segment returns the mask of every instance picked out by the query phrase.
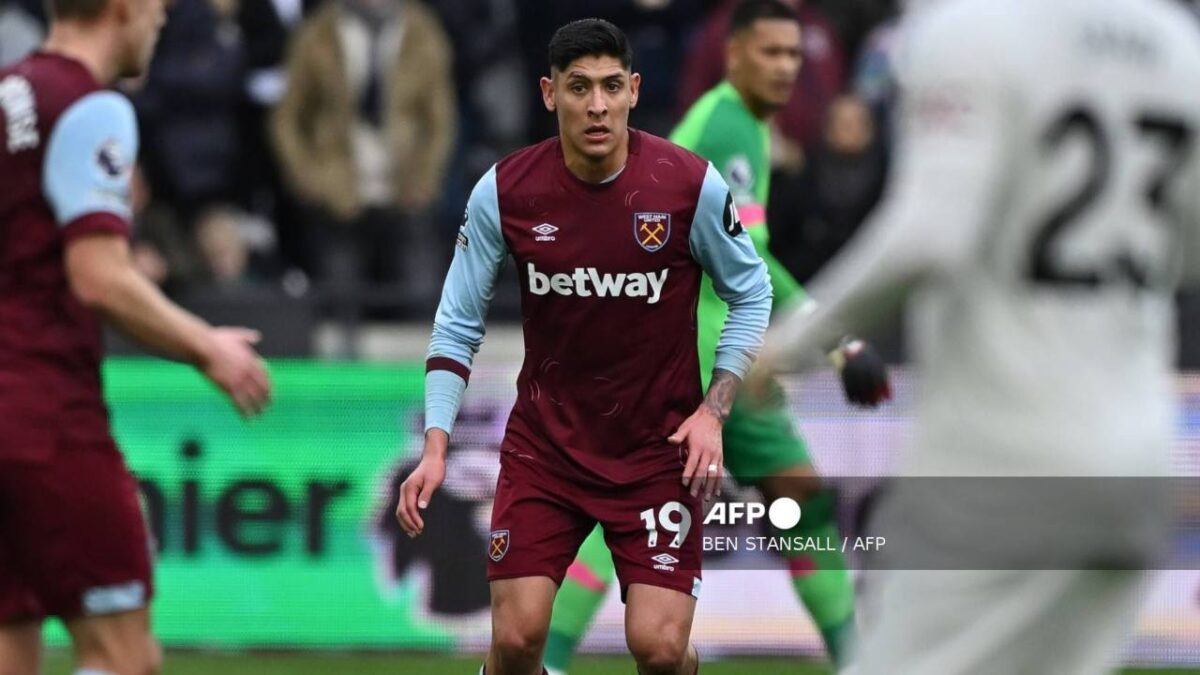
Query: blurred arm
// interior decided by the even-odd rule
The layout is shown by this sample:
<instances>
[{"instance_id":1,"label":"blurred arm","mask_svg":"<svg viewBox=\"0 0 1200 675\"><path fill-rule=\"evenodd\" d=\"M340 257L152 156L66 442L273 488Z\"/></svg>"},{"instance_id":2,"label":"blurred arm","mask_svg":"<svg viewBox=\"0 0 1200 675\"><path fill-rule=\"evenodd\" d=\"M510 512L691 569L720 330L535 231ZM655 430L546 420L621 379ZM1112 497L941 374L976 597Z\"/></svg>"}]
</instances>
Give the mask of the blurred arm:
<instances>
[{"instance_id":1,"label":"blurred arm","mask_svg":"<svg viewBox=\"0 0 1200 675\"><path fill-rule=\"evenodd\" d=\"M807 303L786 315L768 334L762 358L765 367L778 370L817 366L827 352L845 332L860 334L872 325L895 317L913 288L933 278L956 276L973 258L1005 180L1007 126L1017 114L1008 100L999 75L1002 64L988 63L990 51L973 42L968 32L956 32L943 23L927 34L913 35L901 109L901 136L896 169L888 196L863 230L808 288L816 303Z\"/></svg>"},{"instance_id":2,"label":"blurred arm","mask_svg":"<svg viewBox=\"0 0 1200 675\"><path fill-rule=\"evenodd\" d=\"M86 306L93 309L141 343L175 359L201 365L207 357L211 342L210 326L167 300L158 289L132 266L129 248L130 182L133 161L138 149L136 121L131 104L122 96L112 92L96 92L77 101L60 117L49 138L43 169L44 195L63 234L65 271L73 293Z\"/></svg>"},{"instance_id":3,"label":"blurred arm","mask_svg":"<svg viewBox=\"0 0 1200 675\"><path fill-rule=\"evenodd\" d=\"M209 325L172 302L132 266L127 239L122 235L97 233L75 238L68 243L65 252L66 270L72 291L84 305L97 312L127 335L149 348L168 357L200 366L206 362L211 340Z\"/></svg>"}]
</instances>

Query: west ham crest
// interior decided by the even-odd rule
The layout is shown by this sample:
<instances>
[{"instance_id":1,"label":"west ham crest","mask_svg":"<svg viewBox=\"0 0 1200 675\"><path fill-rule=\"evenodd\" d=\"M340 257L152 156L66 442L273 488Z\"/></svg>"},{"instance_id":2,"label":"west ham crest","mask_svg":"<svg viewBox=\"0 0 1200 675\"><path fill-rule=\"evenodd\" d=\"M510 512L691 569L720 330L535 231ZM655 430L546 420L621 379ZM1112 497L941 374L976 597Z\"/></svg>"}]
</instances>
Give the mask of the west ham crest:
<instances>
[{"instance_id":1,"label":"west ham crest","mask_svg":"<svg viewBox=\"0 0 1200 675\"><path fill-rule=\"evenodd\" d=\"M653 212L640 212L634 214L634 237L641 247L650 252L654 252L662 248L668 241L671 230L671 219L669 213Z\"/></svg>"},{"instance_id":2,"label":"west ham crest","mask_svg":"<svg viewBox=\"0 0 1200 675\"><path fill-rule=\"evenodd\" d=\"M489 556L493 561L498 562L502 560L508 551L510 542L510 533L508 529L491 531L489 547Z\"/></svg>"}]
</instances>

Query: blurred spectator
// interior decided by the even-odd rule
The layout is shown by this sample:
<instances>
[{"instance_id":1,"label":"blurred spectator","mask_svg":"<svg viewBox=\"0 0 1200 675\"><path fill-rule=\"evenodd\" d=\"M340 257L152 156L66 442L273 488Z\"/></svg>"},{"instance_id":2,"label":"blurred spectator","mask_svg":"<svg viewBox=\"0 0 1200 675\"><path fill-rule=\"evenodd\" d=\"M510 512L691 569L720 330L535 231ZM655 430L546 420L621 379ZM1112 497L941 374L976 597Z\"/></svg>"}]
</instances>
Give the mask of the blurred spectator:
<instances>
[{"instance_id":1,"label":"blurred spectator","mask_svg":"<svg viewBox=\"0 0 1200 675\"><path fill-rule=\"evenodd\" d=\"M772 212L771 223L782 231L773 231L772 248L801 282L808 281L855 233L882 196L887 172L886 154L878 141L875 124L870 111L862 100L851 95L837 98L830 108L823 141L810 156L799 183L782 183L779 189L785 193L774 196L785 205L791 195L799 196L799 203L785 206L785 217L779 218Z\"/></svg>"},{"instance_id":2,"label":"blurred spectator","mask_svg":"<svg viewBox=\"0 0 1200 675\"><path fill-rule=\"evenodd\" d=\"M847 54L853 57L858 54L866 38L875 27L885 20L895 15L897 11L898 0L809 0L812 4L821 8L840 38Z\"/></svg>"},{"instance_id":3,"label":"blurred spectator","mask_svg":"<svg viewBox=\"0 0 1200 675\"><path fill-rule=\"evenodd\" d=\"M204 211L195 222L195 244L201 265L201 281L220 288L232 288L257 284L268 280L269 275L268 264L270 242L260 239L262 230L269 229L244 212L228 206L217 206ZM259 256L253 256L257 247Z\"/></svg>"},{"instance_id":4,"label":"blurred spectator","mask_svg":"<svg viewBox=\"0 0 1200 675\"><path fill-rule=\"evenodd\" d=\"M187 220L208 202L228 200L232 194L240 152L238 144L237 117L242 65L242 40L232 14L235 0L174 0L143 89L134 97L141 120L147 175L159 196L171 202Z\"/></svg>"},{"instance_id":5,"label":"blurred spectator","mask_svg":"<svg viewBox=\"0 0 1200 675\"><path fill-rule=\"evenodd\" d=\"M155 196L140 164L135 166L131 182L131 204L133 219L133 238L131 253L135 266L147 277L172 295L178 294L197 279L198 263L195 250L175 211Z\"/></svg>"},{"instance_id":6,"label":"blurred spectator","mask_svg":"<svg viewBox=\"0 0 1200 675\"><path fill-rule=\"evenodd\" d=\"M877 26L868 37L858 60L854 76L853 89L864 100L876 115L877 120L884 121L890 116L890 110L896 94L896 80L894 68L894 61L899 32L899 18L894 18Z\"/></svg>"},{"instance_id":7,"label":"blurred spectator","mask_svg":"<svg viewBox=\"0 0 1200 675\"><path fill-rule=\"evenodd\" d=\"M791 0L797 7L803 30L803 64L791 100L776 116L774 121L782 134L773 145L773 157L786 158L793 169L803 152L819 143L826 109L844 88L845 64L842 46L831 25L819 9L798 0ZM706 18L689 51L679 91L678 110L683 112L700 96L723 78L725 63L725 43L732 11L739 0L723 0ZM797 148L779 147L790 142Z\"/></svg>"},{"instance_id":8,"label":"blurred spectator","mask_svg":"<svg viewBox=\"0 0 1200 675\"><path fill-rule=\"evenodd\" d=\"M530 109L528 91L537 89L526 79L518 35L517 0L436 0L433 5L445 27L453 48L454 78L459 109L457 142L448 165L439 207L433 216L439 227L433 250L427 252L438 266L433 279L441 278L452 257L453 247L447 244L453 240L471 188L480 175L503 156L525 144Z\"/></svg>"},{"instance_id":9,"label":"blurred spectator","mask_svg":"<svg viewBox=\"0 0 1200 675\"><path fill-rule=\"evenodd\" d=\"M231 206L221 205L204 208L190 226L181 221L173 210L155 198L140 168L136 166L131 183L131 201L134 223L134 237L131 250L135 265L143 274L175 296L204 287L237 288L273 280L280 275L274 232L269 222Z\"/></svg>"},{"instance_id":10,"label":"blurred spectator","mask_svg":"<svg viewBox=\"0 0 1200 675\"><path fill-rule=\"evenodd\" d=\"M500 148L504 153L523 144L528 109L527 99L522 90L527 87L537 88L524 79L518 39L516 0L436 0L433 5L448 33L454 56L454 78L458 100L465 115L463 129L472 136L472 142Z\"/></svg>"},{"instance_id":11,"label":"blurred spectator","mask_svg":"<svg viewBox=\"0 0 1200 675\"><path fill-rule=\"evenodd\" d=\"M434 247L426 214L439 193L458 122L449 43L436 16L417 0L336 0L319 9L298 29L288 54L288 89L272 118L272 134L287 182L313 211L306 219L308 241L307 270L322 280L342 287L359 283L365 270L375 281L395 281L402 269L410 290L423 296L437 294L431 281L438 273L429 253Z\"/></svg>"},{"instance_id":12,"label":"blurred spectator","mask_svg":"<svg viewBox=\"0 0 1200 675\"><path fill-rule=\"evenodd\" d=\"M263 111L274 107L282 98L287 86L284 62L287 47L293 31L301 21L321 4L321 0L244 0L237 5L236 19L245 43L243 80L242 85L246 100L256 108Z\"/></svg>"},{"instance_id":13,"label":"blurred spectator","mask_svg":"<svg viewBox=\"0 0 1200 675\"><path fill-rule=\"evenodd\" d=\"M10 3L22 8L29 16L36 20L43 33L48 29L47 4L46 0L9 0Z\"/></svg>"},{"instance_id":14,"label":"blurred spectator","mask_svg":"<svg viewBox=\"0 0 1200 675\"><path fill-rule=\"evenodd\" d=\"M0 68L16 62L38 47L43 37L43 27L34 16L27 11L15 0L0 0Z\"/></svg>"},{"instance_id":15,"label":"blurred spectator","mask_svg":"<svg viewBox=\"0 0 1200 675\"><path fill-rule=\"evenodd\" d=\"M242 33L244 45L244 66L238 121L241 158L238 169L237 202L250 211L262 215L278 225L280 253L288 260L303 259L303 241L297 225L298 211L294 200L285 188L276 158L269 142L269 111L279 103L286 89L285 54L293 29L320 4L322 0L242 0L237 7L237 21Z\"/></svg>"}]
</instances>

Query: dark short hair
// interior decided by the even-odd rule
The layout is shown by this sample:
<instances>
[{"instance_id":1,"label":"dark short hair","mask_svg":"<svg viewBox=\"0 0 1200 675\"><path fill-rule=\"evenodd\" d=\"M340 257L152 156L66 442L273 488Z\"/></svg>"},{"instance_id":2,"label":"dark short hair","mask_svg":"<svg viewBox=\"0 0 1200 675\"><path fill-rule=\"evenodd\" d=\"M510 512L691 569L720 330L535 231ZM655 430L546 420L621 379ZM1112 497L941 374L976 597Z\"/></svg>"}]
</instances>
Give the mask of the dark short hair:
<instances>
[{"instance_id":1,"label":"dark short hair","mask_svg":"<svg viewBox=\"0 0 1200 675\"><path fill-rule=\"evenodd\" d=\"M630 69L633 53L628 38L622 30L610 22L603 19L589 18L573 21L559 28L551 38L548 48L549 64L552 69L564 70L577 59L588 56L610 56L618 59L624 69Z\"/></svg>"},{"instance_id":2,"label":"dark short hair","mask_svg":"<svg viewBox=\"0 0 1200 675\"><path fill-rule=\"evenodd\" d=\"M799 18L794 9L780 0L743 0L735 9L731 18L728 34L731 36L751 27L757 20L788 20L798 22Z\"/></svg>"},{"instance_id":3,"label":"dark short hair","mask_svg":"<svg viewBox=\"0 0 1200 675\"><path fill-rule=\"evenodd\" d=\"M45 0L45 5L48 16L52 19L83 20L95 19L104 9L107 4L108 0Z\"/></svg>"}]
</instances>

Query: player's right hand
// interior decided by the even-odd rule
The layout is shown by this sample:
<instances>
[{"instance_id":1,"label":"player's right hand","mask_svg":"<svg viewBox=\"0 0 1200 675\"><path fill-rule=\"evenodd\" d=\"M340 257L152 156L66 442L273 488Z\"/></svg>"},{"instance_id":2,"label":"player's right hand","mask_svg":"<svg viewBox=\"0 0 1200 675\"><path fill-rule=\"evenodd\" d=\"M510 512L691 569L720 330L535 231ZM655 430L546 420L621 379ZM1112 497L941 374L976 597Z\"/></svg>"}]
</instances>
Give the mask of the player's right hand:
<instances>
[{"instance_id":1,"label":"player's right hand","mask_svg":"<svg viewBox=\"0 0 1200 675\"><path fill-rule=\"evenodd\" d=\"M427 508L434 493L445 479L446 463L445 459L448 442L448 435L440 429L431 429L427 434L424 452L420 463L400 486L396 517L403 530L411 539L423 533L424 522L420 512Z\"/></svg>"},{"instance_id":2,"label":"player's right hand","mask_svg":"<svg viewBox=\"0 0 1200 675\"><path fill-rule=\"evenodd\" d=\"M418 466L401 485L396 516L403 530L411 539L423 533L424 523L421 513L428 505L434 493L442 483L445 477L445 460L433 457L424 457Z\"/></svg>"},{"instance_id":3,"label":"player's right hand","mask_svg":"<svg viewBox=\"0 0 1200 675\"><path fill-rule=\"evenodd\" d=\"M271 393L271 382L264 363L253 347L261 338L261 334L255 330L233 327L220 327L211 329L210 344L200 367L205 376L226 394L244 418L260 414L270 401Z\"/></svg>"}]
</instances>

